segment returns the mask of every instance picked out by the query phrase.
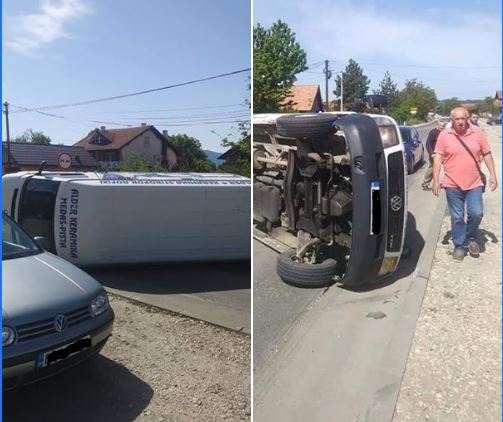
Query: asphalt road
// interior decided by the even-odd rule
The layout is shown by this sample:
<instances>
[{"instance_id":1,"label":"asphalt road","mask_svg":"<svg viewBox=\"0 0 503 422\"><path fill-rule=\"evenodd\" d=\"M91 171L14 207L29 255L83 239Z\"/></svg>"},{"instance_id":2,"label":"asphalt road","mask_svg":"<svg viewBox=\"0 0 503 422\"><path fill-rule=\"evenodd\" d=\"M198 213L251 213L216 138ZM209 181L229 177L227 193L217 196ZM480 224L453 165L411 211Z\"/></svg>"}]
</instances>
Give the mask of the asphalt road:
<instances>
[{"instance_id":1,"label":"asphalt road","mask_svg":"<svg viewBox=\"0 0 503 422\"><path fill-rule=\"evenodd\" d=\"M426 164L408 177L409 210L406 243L412 250L412 255L401 263L396 273L384 284L356 291L334 286L328 289L298 289L284 284L276 274L276 253L254 239L254 415L256 421L277 420L336 420L383 421L391 419L423 295L434 251L431 247L432 239L435 246L441 217L446 205L420 189ZM421 140L425 141L431 125L418 128ZM383 319L374 319L372 315L383 315Z\"/></svg>"}]
</instances>

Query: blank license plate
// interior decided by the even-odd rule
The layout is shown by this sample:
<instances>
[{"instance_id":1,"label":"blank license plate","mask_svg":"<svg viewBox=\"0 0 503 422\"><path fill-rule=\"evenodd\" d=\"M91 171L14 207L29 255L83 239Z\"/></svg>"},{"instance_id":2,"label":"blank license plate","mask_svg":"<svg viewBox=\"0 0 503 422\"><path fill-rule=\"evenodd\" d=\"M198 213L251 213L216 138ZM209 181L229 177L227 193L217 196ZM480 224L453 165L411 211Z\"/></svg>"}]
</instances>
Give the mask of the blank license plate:
<instances>
[{"instance_id":1,"label":"blank license plate","mask_svg":"<svg viewBox=\"0 0 503 422\"><path fill-rule=\"evenodd\" d=\"M91 339L89 335L85 337L80 339L57 349L39 354L37 361L37 367L44 367L49 366L67 358L88 348L91 347Z\"/></svg>"}]
</instances>

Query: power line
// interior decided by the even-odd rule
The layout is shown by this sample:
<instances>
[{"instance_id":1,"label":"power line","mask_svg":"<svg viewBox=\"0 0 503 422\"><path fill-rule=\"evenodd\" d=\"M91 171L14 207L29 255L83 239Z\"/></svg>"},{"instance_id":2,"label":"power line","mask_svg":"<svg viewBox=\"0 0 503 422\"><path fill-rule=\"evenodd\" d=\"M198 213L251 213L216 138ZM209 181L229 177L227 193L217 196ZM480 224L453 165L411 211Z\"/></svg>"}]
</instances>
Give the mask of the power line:
<instances>
[{"instance_id":1,"label":"power line","mask_svg":"<svg viewBox=\"0 0 503 422\"><path fill-rule=\"evenodd\" d=\"M486 69L497 68L502 68L502 66L474 66L470 65L466 66L452 65L428 65L406 64L386 64L386 66L391 67L406 67L429 68L445 68L468 69L483 69L488 68ZM383 63L367 62L362 62L355 59L359 64L374 65L383 66ZM346 61L339 59L329 59L338 62L344 63Z\"/></svg>"},{"instance_id":2,"label":"power line","mask_svg":"<svg viewBox=\"0 0 503 422\"><path fill-rule=\"evenodd\" d=\"M52 113L42 112L38 110L34 109L29 109L24 107L18 106L11 104L11 106L27 111L34 112L46 116L51 117L73 121L94 123L107 124L122 126L129 127L133 127L131 126L133 125L114 122L94 120L70 118L66 116L54 114Z\"/></svg>"},{"instance_id":3,"label":"power line","mask_svg":"<svg viewBox=\"0 0 503 422\"><path fill-rule=\"evenodd\" d=\"M99 113L115 114L119 114L151 112L164 112L179 111L196 110L215 109L219 108L240 107L244 107L248 108L248 105L243 103L239 103L235 104L219 105L214 105L195 107L174 108L164 109L158 109L136 110L112 111L104 111Z\"/></svg>"},{"instance_id":4,"label":"power line","mask_svg":"<svg viewBox=\"0 0 503 422\"><path fill-rule=\"evenodd\" d=\"M166 86L147 90L140 91L103 98L82 101L78 102L32 108L26 111L36 111L52 109L66 108L97 103L119 99L135 96L142 95L153 92L156 92L177 87L185 86L197 83L216 79L250 71L252 68L248 68L222 74L212 76Z\"/></svg>"}]
</instances>

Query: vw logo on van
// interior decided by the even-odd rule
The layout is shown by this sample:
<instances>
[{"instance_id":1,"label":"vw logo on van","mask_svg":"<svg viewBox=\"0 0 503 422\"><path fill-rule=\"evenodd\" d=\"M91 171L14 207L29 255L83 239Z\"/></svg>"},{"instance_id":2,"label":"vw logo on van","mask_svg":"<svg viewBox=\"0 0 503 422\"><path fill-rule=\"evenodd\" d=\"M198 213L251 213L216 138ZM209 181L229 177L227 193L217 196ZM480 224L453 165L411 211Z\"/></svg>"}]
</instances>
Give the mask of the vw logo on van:
<instances>
[{"instance_id":1,"label":"vw logo on van","mask_svg":"<svg viewBox=\"0 0 503 422\"><path fill-rule=\"evenodd\" d=\"M391 209L395 212L399 211L401 209L402 205L402 198L398 195L396 195L392 197L390 203Z\"/></svg>"},{"instance_id":2,"label":"vw logo on van","mask_svg":"<svg viewBox=\"0 0 503 422\"><path fill-rule=\"evenodd\" d=\"M66 316L61 314L57 314L54 320L54 326L57 331L60 332L64 331L66 329L68 322Z\"/></svg>"}]
</instances>

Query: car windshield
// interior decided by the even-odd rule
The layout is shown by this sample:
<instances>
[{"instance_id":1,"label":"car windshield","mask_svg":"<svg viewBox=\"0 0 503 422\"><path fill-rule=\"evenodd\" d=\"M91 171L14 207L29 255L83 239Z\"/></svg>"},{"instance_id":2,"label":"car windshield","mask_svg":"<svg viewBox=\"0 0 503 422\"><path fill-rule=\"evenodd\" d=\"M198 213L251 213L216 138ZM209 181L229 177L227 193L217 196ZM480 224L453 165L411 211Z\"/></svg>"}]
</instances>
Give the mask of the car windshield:
<instances>
[{"instance_id":1,"label":"car windshield","mask_svg":"<svg viewBox=\"0 0 503 422\"><path fill-rule=\"evenodd\" d=\"M33 239L27 234L5 214L3 214L2 219L2 260L13 259L38 254L42 252L41 248L37 245Z\"/></svg>"}]
</instances>

